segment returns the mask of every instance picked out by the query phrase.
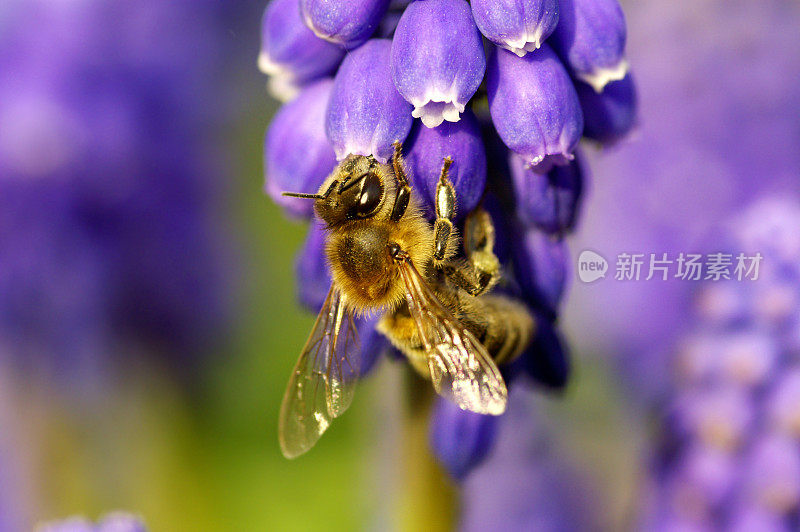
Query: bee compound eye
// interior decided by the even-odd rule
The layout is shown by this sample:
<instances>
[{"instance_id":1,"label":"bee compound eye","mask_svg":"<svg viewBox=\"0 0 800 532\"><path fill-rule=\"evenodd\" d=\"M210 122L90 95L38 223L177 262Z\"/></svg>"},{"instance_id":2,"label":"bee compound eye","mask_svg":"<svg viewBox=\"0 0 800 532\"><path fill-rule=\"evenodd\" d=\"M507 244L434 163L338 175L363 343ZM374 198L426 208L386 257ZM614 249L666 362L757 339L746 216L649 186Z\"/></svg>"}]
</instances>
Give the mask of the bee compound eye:
<instances>
[{"instance_id":1,"label":"bee compound eye","mask_svg":"<svg viewBox=\"0 0 800 532\"><path fill-rule=\"evenodd\" d=\"M365 175L358 202L356 206L356 214L361 217L367 216L373 213L378 207L383 195L383 186L379 176L373 173L369 173Z\"/></svg>"}]
</instances>

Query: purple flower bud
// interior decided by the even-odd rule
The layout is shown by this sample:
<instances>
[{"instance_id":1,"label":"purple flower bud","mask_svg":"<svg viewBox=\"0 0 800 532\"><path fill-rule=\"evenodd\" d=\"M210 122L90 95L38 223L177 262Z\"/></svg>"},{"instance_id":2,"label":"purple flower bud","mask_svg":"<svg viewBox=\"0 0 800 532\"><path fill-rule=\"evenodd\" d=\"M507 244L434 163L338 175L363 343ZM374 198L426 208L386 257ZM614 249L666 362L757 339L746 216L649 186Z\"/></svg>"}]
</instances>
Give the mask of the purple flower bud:
<instances>
[{"instance_id":1,"label":"purple flower bud","mask_svg":"<svg viewBox=\"0 0 800 532\"><path fill-rule=\"evenodd\" d=\"M758 251L766 257L771 257L771 261L781 261L794 264L800 253L800 233L796 229L800 224L800 210L796 206L796 199L787 197L767 197L760 200L752 207L747 210L735 223L735 228L742 249L754 252Z\"/></svg>"},{"instance_id":2,"label":"purple flower bud","mask_svg":"<svg viewBox=\"0 0 800 532\"><path fill-rule=\"evenodd\" d=\"M471 110L466 110L460 122L445 122L434 128L426 128L417 123L410 134L406 159L416 189L431 209L435 207L435 194L441 171L443 158L449 156L453 160L448 176L456 191L457 199L457 214L466 214L475 208L483 194L486 180L486 156L477 120Z\"/></svg>"},{"instance_id":3,"label":"purple flower bud","mask_svg":"<svg viewBox=\"0 0 800 532\"><path fill-rule=\"evenodd\" d=\"M460 409L457 405L441 397L437 397L431 425L431 445L435 454L455 479L461 480L486 457L494 442L496 434L498 416L484 415Z\"/></svg>"},{"instance_id":4,"label":"purple flower bud","mask_svg":"<svg viewBox=\"0 0 800 532\"><path fill-rule=\"evenodd\" d=\"M628 64L624 57L624 52L626 37L626 26L624 16L618 0L559 0L559 22L550 40L554 48L564 60L577 78L592 86L599 93L609 82L623 79L628 72Z\"/></svg>"},{"instance_id":5,"label":"purple flower bud","mask_svg":"<svg viewBox=\"0 0 800 532\"><path fill-rule=\"evenodd\" d=\"M336 166L336 160L334 152L324 133L325 116L329 97L334 83L330 78L313 83L308 87L294 100L284 105L275 116L267 132L265 144L265 162L266 180L265 189L274 201L283 207L292 215L302 217L311 217L313 210L313 202L307 199L293 198L280 195L283 191L310 193L316 193L325 179Z\"/></svg>"},{"instance_id":6,"label":"purple flower bud","mask_svg":"<svg viewBox=\"0 0 800 532\"><path fill-rule=\"evenodd\" d=\"M390 41L382 39L373 39L349 54L343 62L336 76L327 112L325 130L339 160L350 154L373 155L381 162L386 163L393 153L392 143L397 140L404 141L412 127L411 107L400 95L392 82L389 70Z\"/></svg>"},{"instance_id":7,"label":"purple flower bud","mask_svg":"<svg viewBox=\"0 0 800 532\"><path fill-rule=\"evenodd\" d=\"M538 49L544 41L554 30L558 22L559 14L558 0L473 0L471 3L473 16L477 25L484 36L499 46L508 50L521 57L528 52Z\"/></svg>"},{"instance_id":8,"label":"purple flower bud","mask_svg":"<svg viewBox=\"0 0 800 532\"><path fill-rule=\"evenodd\" d=\"M300 9L305 23L318 37L350 49L358 47L373 35L385 13L389 5L389 0L300 0Z\"/></svg>"},{"instance_id":9,"label":"purple flower bud","mask_svg":"<svg viewBox=\"0 0 800 532\"><path fill-rule=\"evenodd\" d=\"M489 214L495 228L495 243L494 252L501 264L507 264L510 259L512 249L516 248L518 237L517 224L515 219L513 219L513 209L506 207L493 192L487 192L482 201L482 206Z\"/></svg>"},{"instance_id":10,"label":"purple flower bud","mask_svg":"<svg viewBox=\"0 0 800 532\"><path fill-rule=\"evenodd\" d=\"M490 113L498 134L506 145L531 165L538 165L548 158L553 162L562 163L569 161L583 131L583 117L575 89L565 69L555 54L546 44L521 58L506 50L499 49L490 57L487 74L487 87Z\"/></svg>"},{"instance_id":11,"label":"purple flower bud","mask_svg":"<svg viewBox=\"0 0 800 532\"><path fill-rule=\"evenodd\" d=\"M374 316L363 316L355 319L355 323L358 331L359 339L360 361L360 369L359 374L363 377L372 371L380 357L389 350L390 344L384 335L377 331L375 327L381 316L378 315Z\"/></svg>"},{"instance_id":12,"label":"purple flower bud","mask_svg":"<svg viewBox=\"0 0 800 532\"><path fill-rule=\"evenodd\" d=\"M533 229L527 231L513 252L512 258L515 275L525 298L533 305L554 314L564 292L566 284L568 257L568 251L564 242L556 239L538 230Z\"/></svg>"},{"instance_id":13,"label":"purple flower bud","mask_svg":"<svg viewBox=\"0 0 800 532\"><path fill-rule=\"evenodd\" d=\"M536 382L552 388L563 388L568 381L571 371L571 366L568 352L564 343L560 337L551 318L542 313L535 313L536 331L532 344L521 357L524 371Z\"/></svg>"},{"instance_id":14,"label":"purple flower bud","mask_svg":"<svg viewBox=\"0 0 800 532\"><path fill-rule=\"evenodd\" d=\"M325 241L326 237L324 225L315 219L311 224L304 244L296 259L295 265L296 279L298 279L297 296L301 304L313 312L318 312L322 306L330 289L332 281L330 270L325 252Z\"/></svg>"},{"instance_id":15,"label":"purple flower bud","mask_svg":"<svg viewBox=\"0 0 800 532\"><path fill-rule=\"evenodd\" d=\"M517 203L517 211L521 220L528 225L533 225L548 233L562 233L574 227L585 182L585 166L577 157L567 166L554 166L548 173L540 173L528 167L519 156L511 153L509 162Z\"/></svg>"},{"instance_id":16,"label":"purple flower bud","mask_svg":"<svg viewBox=\"0 0 800 532\"><path fill-rule=\"evenodd\" d=\"M266 8L262 21L262 36L261 49L258 59L258 64L261 71L280 80L285 85L291 84L298 85L332 74L343 58L345 52L340 48L315 36L302 21L296 0L273 0ZM271 81L271 86L280 86L282 83Z\"/></svg>"},{"instance_id":17,"label":"purple flower bud","mask_svg":"<svg viewBox=\"0 0 800 532\"><path fill-rule=\"evenodd\" d=\"M629 133L636 121L637 95L632 77L629 73L624 79L611 82L599 93L587 84L578 81L575 85L584 115L584 135L588 138L604 143L614 143Z\"/></svg>"},{"instance_id":18,"label":"purple flower bud","mask_svg":"<svg viewBox=\"0 0 800 532\"><path fill-rule=\"evenodd\" d=\"M414 106L413 116L420 119L428 127L436 127L444 121L457 122L466 105L481 84L486 68L486 62L481 35L472 18L469 5L465 0L426 0L411 3L404 13L395 32L391 53L391 71L394 82L401 95Z\"/></svg>"}]
</instances>

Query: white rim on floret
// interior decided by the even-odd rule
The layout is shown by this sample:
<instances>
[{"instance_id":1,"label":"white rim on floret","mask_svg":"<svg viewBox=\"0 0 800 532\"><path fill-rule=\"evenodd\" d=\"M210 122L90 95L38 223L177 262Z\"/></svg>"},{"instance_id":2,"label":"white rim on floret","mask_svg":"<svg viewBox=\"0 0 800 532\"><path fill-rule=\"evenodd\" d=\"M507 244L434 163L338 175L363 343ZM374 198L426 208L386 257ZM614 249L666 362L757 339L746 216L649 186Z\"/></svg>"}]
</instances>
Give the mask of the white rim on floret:
<instances>
[{"instance_id":1,"label":"white rim on floret","mask_svg":"<svg viewBox=\"0 0 800 532\"><path fill-rule=\"evenodd\" d=\"M354 142L352 141L345 144L342 149L333 148L336 156L337 161L341 161L350 155L355 155L372 156L379 162L383 164L387 164L390 158L379 155L377 142L371 141L371 145L366 145L362 142Z\"/></svg>"},{"instance_id":2,"label":"white rim on floret","mask_svg":"<svg viewBox=\"0 0 800 532\"><path fill-rule=\"evenodd\" d=\"M261 51L258 56L258 60L257 62L259 70L266 75L274 76L282 76L286 77L290 75L290 72L282 65L272 59L266 51Z\"/></svg>"},{"instance_id":3,"label":"white rim on floret","mask_svg":"<svg viewBox=\"0 0 800 532\"><path fill-rule=\"evenodd\" d=\"M629 63L623 59L613 67L603 68L598 68L590 73L577 74L578 78L591 86L598 94L602 92L606 85L611 82L621 80L627 75L629 68Z\"/></svg>"},{"instance_id":4,"label":"white rim on floret","mask_svg":"<svg viewBox=\"0 0 800 532\"><path fill-rule=\"evenodd\" d=\"M510 51L520 57L524 57L528 52L532 52L541 47L542 41L542 28L537 26L534 30L526 30L518 39L505 38L499 45L503 48Z\"/></svg>"},{"instance_id":5,"label":"white rim on floret","mask_svg":"<svg viewBox=\"0 0 800 532\"><path fill-rule=\"evenodd\" d=\"M293 100L300 93L300 88L291 76L277 74L269 76L267 83L267 89L269 94L277 100L283 103Z\"/></svg>"},{"instance_id":6,"label":"white rim on floret","mask_svg":"<svg viewBox=\"0 0 800 532\"><path fill-rule=\"evenodd\" d=\"M411 99L410 103L415 106L412 115L415 118L420 118L423 124L430 129L438 126L445 121L456 122L460 121L460 114L465 110L465 104L461 104L456 101L457 97L453 88L448 91L443 91L435 89L429 89L423 98L417 99Z\"/></svg>"}]
</instances>

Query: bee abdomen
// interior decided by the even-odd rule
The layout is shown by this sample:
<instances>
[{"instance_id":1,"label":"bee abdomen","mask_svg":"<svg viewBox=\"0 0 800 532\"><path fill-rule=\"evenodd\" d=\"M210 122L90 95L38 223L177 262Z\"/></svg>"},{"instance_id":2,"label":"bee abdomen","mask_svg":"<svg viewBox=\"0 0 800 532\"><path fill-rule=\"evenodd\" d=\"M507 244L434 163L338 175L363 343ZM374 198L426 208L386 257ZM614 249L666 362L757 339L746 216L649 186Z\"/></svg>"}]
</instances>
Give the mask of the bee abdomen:
<instances>
[{"instance_id":1,"label":"bee abdomen","mask_svg":"<svg viewBox=\"0 0 800 532\"><path fill-rule=\"evenodd\" d=\"M482 341L488 352L498 364L505 364L517 358L529 345L535 332L535 322L530 313L524 305L507 297L496 295L484 295L478 299L481 305L487 307L482 313L486 321L486 327Z\"/></svg>"}]
</instances>

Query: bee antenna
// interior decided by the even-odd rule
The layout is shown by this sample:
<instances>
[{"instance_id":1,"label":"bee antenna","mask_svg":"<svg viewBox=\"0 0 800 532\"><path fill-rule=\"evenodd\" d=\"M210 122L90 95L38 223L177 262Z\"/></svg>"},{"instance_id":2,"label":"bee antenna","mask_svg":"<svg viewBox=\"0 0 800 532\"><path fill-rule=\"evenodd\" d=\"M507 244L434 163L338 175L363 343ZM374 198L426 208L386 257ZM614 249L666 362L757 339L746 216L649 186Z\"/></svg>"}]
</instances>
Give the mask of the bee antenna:
<instances>
[{"instance_id":1,"label":"bee antenna","mask_svg":"<svg viewBox=\"0 0 800 532\"><path fill-rule=\"evenodd\" d=\"M282 192L282 196L309 199L322 199L326 198L323 195L319 194L295 193L296 192Z\"/></svg>"},{"instance_id":2,"label":"bee antenna","mask_svg":"<svg viewBox=\"0 0 800 532\"><path fill-rule=\"evenodd\" d=\"M333 180L326 191L322 194L294 193L296 192L282 192L283 196L300 198L307 199L327 199L331 194L335 188L338 183L338 180Z\"/></svg>"}]
</instances>

